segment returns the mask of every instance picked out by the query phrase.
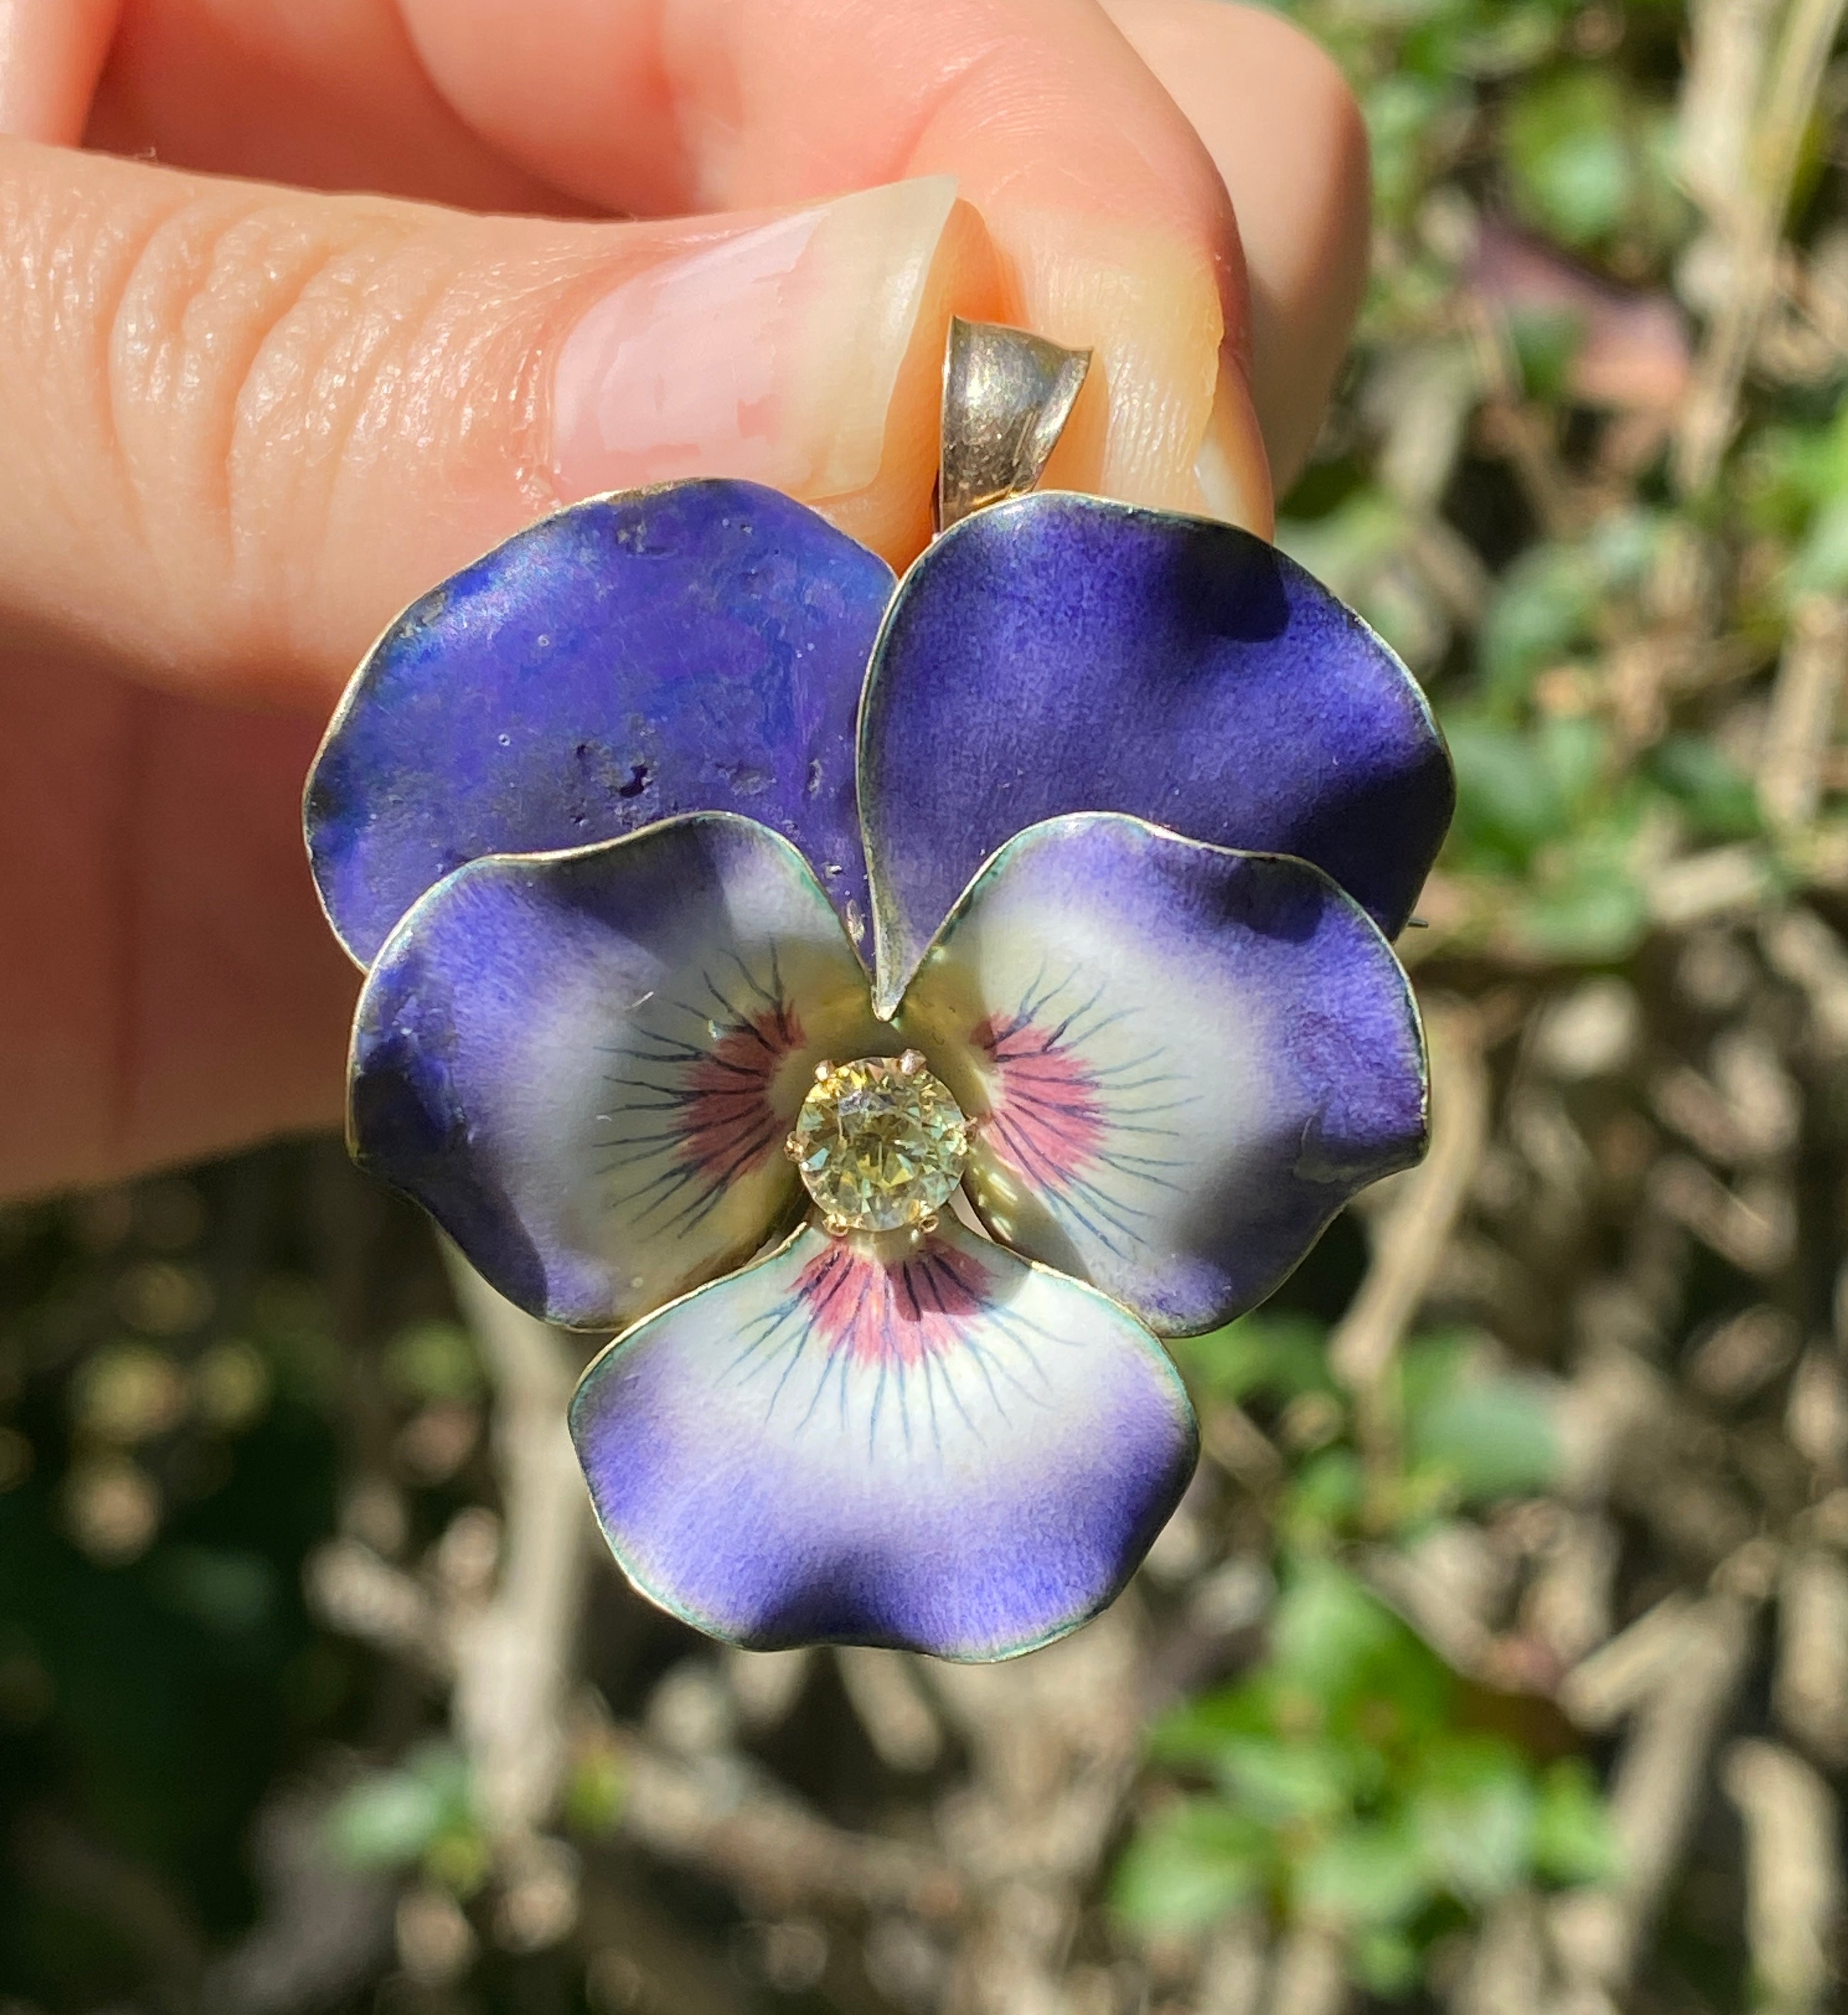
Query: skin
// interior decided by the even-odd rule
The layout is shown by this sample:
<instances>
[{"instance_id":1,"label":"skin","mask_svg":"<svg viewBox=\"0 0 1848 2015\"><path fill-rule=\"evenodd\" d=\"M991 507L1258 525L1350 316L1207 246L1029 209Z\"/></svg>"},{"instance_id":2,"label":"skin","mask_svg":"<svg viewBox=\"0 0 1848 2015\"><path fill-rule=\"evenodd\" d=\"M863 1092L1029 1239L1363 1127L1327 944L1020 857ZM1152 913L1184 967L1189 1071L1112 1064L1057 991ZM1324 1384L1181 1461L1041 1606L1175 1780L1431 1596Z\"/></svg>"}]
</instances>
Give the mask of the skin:
<instances>
[{"instance_id":1,"label":"skin","mask_svg":"<svg viewBox=\"0 0 1848 2015\"><path fill-rule=\"evenodd\" d=\"M954 174L960 200L935 249L870 480L827 512L901 563L924 536L935 372L950 312L991 314L1096 347L1105 365L1060 454L1060 480L1141 502L1211 510L1268 530L1271 472L1287 480L1313 438L1365 277L1367 167L1358 112L1327 59L1274 16L1201 0L0 0L0 1195L89 1183L339 1118L354 974L318 915L300 846L299 788L321 727L360 651L398 606L561 497L549 458L547 363L590 302L687 246L787 210L915 176Z\"/></svg>"}]
</instances>

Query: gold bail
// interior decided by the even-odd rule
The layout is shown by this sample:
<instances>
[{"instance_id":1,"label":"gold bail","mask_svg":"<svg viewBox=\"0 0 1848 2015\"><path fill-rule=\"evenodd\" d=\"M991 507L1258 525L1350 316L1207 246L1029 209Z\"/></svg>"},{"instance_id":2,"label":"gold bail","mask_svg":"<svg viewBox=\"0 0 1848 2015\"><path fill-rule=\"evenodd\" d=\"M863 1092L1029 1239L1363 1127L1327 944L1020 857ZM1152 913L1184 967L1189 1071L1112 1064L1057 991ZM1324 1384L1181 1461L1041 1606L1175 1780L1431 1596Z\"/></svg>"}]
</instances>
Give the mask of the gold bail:
<instances>
[{"instance_id":1,"label":"gold bail","mask_svg":"<svg viewBox=\"0 0 1848 2015\"><path fill-rule=\"evenodd\" d=\"M937 518L940 531L982 507L1032 489L1038 481L1072 411L1091 361L1092 351L1066 349L1018 329L956 318L951 321L945 368Z\"/></svg>"}]
</instances>

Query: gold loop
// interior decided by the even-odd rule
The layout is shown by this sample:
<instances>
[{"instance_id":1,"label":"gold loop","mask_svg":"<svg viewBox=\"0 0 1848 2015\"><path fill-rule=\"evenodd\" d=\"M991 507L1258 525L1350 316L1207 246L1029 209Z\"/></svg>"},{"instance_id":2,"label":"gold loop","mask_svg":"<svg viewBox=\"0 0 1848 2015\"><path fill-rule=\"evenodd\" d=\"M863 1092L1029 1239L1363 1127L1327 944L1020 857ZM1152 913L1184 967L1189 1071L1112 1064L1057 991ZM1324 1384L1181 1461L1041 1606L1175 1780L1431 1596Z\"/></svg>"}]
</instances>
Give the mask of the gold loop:
<instances>
[{"instance_id":1,"label":"gold loop","mask_svg":"<svg viewBox=\"0 0 1848 2015\"><path fill-rule=\"evenodd\" d=\"M1071 411L1090 364L1092 351L1068 350L1017 329L952 318L946 361L937 516L942 530L975 510L1032 489L1038 481Z\"/></svg>"}]
</instances>

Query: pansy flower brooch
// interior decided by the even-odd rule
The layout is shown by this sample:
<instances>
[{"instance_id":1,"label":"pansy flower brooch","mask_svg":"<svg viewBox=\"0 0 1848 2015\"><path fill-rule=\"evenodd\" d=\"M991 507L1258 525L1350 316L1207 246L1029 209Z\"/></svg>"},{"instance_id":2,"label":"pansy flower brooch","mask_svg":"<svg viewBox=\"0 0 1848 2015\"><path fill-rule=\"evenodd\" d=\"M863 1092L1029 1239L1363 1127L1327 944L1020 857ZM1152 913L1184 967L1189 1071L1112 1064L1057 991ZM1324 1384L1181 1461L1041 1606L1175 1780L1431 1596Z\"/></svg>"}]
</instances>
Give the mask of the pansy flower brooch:
<instances>
[{"instance_id":1,"label":"pansy flower brooch","mask_svg":"<svg viewBox=\"0 0 1848 2015\"><path fill-rule=\"evenodd\" d=\"M1450 816L1451 769L1426 704L1403 665L1358 619L1274 548L1233 527L1027 486L954 522L903 576L789 497L743 481L705 480L590 500L537 523L407 609L355 674L309 778L305 810L312 867L332 927L367 972L350 1051L350 1140L360 1163L422 1203L490 1284L552 1323L619 1334L583 1376L571 1423L603 1533L637 1587L704 1632L758 1649L833 1640L994 1660L1059 1637L1116 1596L1178 1503L1197 1453L1190 1403L1159 1339L1218 1326L1271 1292L1356 1190L1417 1159L1426 1140L1426 1077L1416 1008L1388 940L1405 925Z\"/></svg>"}]
</instances>

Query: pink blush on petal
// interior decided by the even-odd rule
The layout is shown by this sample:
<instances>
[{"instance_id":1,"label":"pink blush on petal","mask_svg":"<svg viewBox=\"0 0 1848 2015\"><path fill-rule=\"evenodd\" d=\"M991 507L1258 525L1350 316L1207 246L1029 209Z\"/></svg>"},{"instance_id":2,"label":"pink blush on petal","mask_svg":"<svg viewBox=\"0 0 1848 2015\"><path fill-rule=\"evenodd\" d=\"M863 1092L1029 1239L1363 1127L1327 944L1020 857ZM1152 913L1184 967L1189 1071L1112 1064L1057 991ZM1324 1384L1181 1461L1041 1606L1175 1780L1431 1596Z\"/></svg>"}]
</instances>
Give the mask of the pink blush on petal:
<instances>
[{"instance_id":1,"label":"pink blush on petal","mask_svg":"<svg viewBox=\"0 0 1848 2015\"><path fill-rule=\"evenodd\" d=\"M832 1355L844 1353L856 1365L876 1367L895 1360L907 1367L944 1355L957 1345L963 1329L986 1305L988 1283L978 1259L938 1240L928 1239L900 1258L888 1261L837 1241L817 1255L806 1265L795 1286L814 1331Z\"/></svg>"},{"instance_id":2,"label":"pink blush on petal","mask_svg":"<svg viewBox=\"0 0 1848 2015\"><path fill-rule=\"evenodd\" d=\"M780 1144L784 1129L770 1098L774 1078L784 1061L806 1040L795 1010L785 1003L726 1031L711 1049L691 1064L684 1074L682 1162L727 1180L761 1161Z\"/></svg>"},{"instance_id":3,"label":"pink blush on petal","mask_svg":"<svg viewBox=\"0 0 1848 2015\"><path fill-rule=\"evenodd\" d=\"M994 1156L1035 1183L1066 1188L1097 1158L1107 1124L1096 1079L1076 1052L1059 1042L1057 1034L1020 1017L989 1016L972 1031L971 1041L989 1058L998 1087L982 1137Z\"/></svg>"}]
</instances>

